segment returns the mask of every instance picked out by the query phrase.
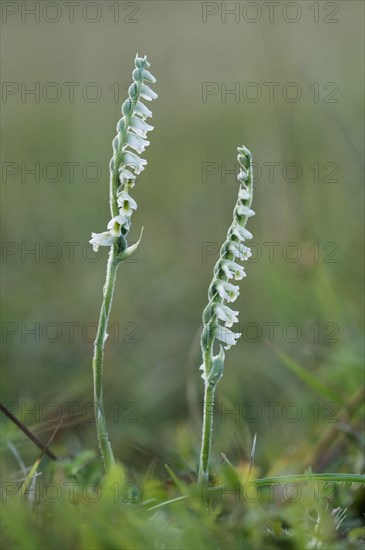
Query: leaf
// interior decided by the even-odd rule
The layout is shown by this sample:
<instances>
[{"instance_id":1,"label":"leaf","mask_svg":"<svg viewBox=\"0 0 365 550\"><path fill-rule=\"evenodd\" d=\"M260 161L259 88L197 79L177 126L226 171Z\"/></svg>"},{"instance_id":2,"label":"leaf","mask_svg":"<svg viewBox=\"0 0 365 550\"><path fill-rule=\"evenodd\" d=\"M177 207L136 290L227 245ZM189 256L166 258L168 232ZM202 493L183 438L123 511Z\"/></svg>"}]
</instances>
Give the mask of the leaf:
<instances>
[{"instance_id":1,"label":"leaf","mask_svg":"<svg viewBox=\"0 0 365 550\"><path fill-rule=\"evenodd\" d=\"M129 247L118 255L118 262L123 262L135 254L138 249L143 233L144 228L142 227L141 231L140 236L137 242Z\"/></svg>"},{"instance_id":2,"label":"leaf","mask_svg":"<svg viewBox=\"0 0 365 550\"><path fill-rule=\"evenodd\" d=\"M218 382L223 375L224 367L225 354L222 346L220 346L220 351L218 355L212 357L212 367L210 371L208 376L207 381L209 385L215 387Z\"/></svg>"},{"instance_id":3,"label":"leaf","mask_svg":"<svg viewBox=\"0 0 365 550\"><path fill-rule=\"evenodd\" d=\"M273 346L275 351L280 359L282 360L284 365L296 376L310 388L317 393L322 397L326 397L332 401L340 405L344 405L343 401L339 395L334 391L323 383L315 376L309 372L296 361L285 353L274 346Z\"/></svg>"}]
</instances>

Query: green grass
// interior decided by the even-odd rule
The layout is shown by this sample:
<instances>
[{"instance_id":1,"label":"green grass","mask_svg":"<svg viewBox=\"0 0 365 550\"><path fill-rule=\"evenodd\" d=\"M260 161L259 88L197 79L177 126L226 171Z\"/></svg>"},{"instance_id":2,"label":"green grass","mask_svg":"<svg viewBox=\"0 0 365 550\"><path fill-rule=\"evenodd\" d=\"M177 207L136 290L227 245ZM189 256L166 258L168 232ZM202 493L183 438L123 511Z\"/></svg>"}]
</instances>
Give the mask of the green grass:
<instances>
[{"instance_id":1,"label":"green grass","mask_svg":"<svg viewBox=\"0 0 365 550\"><path fill-rule=\"evenodd\" d=\"M146 469L136 465L123 466L119 463L106 474L94 451L77 452L73 458L54 460L39 456L30 472L17 462L20 456L9 451L8 442L12 440L18 449L34 455L30 446L14 425L5 422L3 437L3 455L8 473L2 484L2 532L3 546L10 549L59 548L101 549L110 548L146 549L155 548L286 548L298 550L305 548L360 548L364 533L362 510L364 503L363 449L357 438L347 441L347 458L341 461L340 473L313 473L309 470L302 474L284 474L293 468L293 461L282 455L282 462L271 467L270 475L261 476L262 469L256 461L250 471L248 461L242 460L234 466L224 455L224 460L216 464L209 482L199 486L197 482L197 471L193 469L195 457L190 455L183 470L182 457L170 456L170 463L162 465L163 457L151 452ZM341 433L337 428L337 433L332 437L336 456L341 451ZM176 434L177 439L186 437L181 425ZM353 419L361 419L361 407L356 409ZM311 444L306 444L300 451L312 452ZM141 455L141 449L134 449L135 456ZM56 450L59 445L51 445Z\"/></svg>"},{"instance_id":2,"label":"green grass","mask_svg":"<svg viewBox=\"0 0 365 550\"><path fill-rule=\"evenodd\" d=\"M33 503L20 502L20 495L9 497L3 511L3 543L5 548L76 548L85 549L124 548L307 548L360 548L363 525L360 513L361 500L360 483L364 483L364 476L340 474L288 476L257 480L237 485L237 480L243 476L235 469L223 467L217 469L215 482L221 485L201 489L193 482L187 482L172 474L160 479L147 472L145 476L129 477L126 470L119 466L103 478L101 468L95 468L93 454L85 453L74 460L52 465L43 465L38 490L33 497Z\"/></svg>"}]
</instances>

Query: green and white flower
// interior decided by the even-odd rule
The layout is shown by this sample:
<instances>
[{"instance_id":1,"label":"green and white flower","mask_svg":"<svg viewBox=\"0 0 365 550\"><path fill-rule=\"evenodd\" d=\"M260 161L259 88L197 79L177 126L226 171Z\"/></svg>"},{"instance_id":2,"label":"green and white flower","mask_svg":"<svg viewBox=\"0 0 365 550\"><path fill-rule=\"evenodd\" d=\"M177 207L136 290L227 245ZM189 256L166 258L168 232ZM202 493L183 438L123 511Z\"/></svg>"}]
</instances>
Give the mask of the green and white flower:
<instances>
[{"instance_id":1,"label":"green and white flower","mask_svg":"<svg viewBox=\"0 0 365 550\"><path fill-rule=\"evenodd\" d=\"M150 143L149 141L144 139L136 134L135 134L131 132L127 134L127 142L129 146L135 150L139 154L143 152Z\"/></svg>"},{"instance_id":2,"label":"green and white flower","mask_svg":"<svg viewBox=\"0 0 365 550\"><path fill-rule=\"evenodd\" d=\"M247 206L245 205L238 205L237 210L237 212L238 216L243 217L250 217L255 215L255 212Z\"/></svg>"},{"instance_id":3,"label":"green and white flower","mask_svg":"<svg viewBox=\"0 0 365 550\"><path fill-rule=\"evenodd\" d=\"M117 196L117 201L119 208L119 213L124 216L129 217L132 215L133 211L137 209L137 204L135 200L125 191L121 191Z\"/></svg>"},{"instance_id":4,"label":"green and white flower","mask_svg":"<svg viewBox=\"0 0 365 550\"><path fill-rule=\"evenodd\" d=\"M227 246L227 250L232 253L239 259L242 260L246 260L252 256L252 254L250 248L245 246L239 242L235 241L231 241Z\"/></svg>"},{"instance_id":5,"label":"green and white flower","mask_svg":"<svg viewBox=\"0 0 365 550\"><path fill-rule=\"evenodd\" d=\"M122 233L122 227L128 227L129 223L129 219L125 216L124 216L120 214L119 215L112 218L108 224L108 228L110 232L113 236L120 237Z\"/></svg>"},{"instance_id":6,"label":"green and white flower","mask_svg":"<svg viewBox=\"0 0 365 550\"><path fill-rule=\"evenodd\" d=\"M245 227L248 218L255 214L251 208L253 189L252 158L250 151L244 147L239 147L237 159L240 165L240 171L237 178L240 185L238 193L238 198L233 213L233 221L228 230L226 239L220 248L220 257L214 268L214 276L208 291L209 302L203 313L203 328L201 338L201 347L203 362L200 368L205 385L202 442L199 470L199 478L201 482L208 480L209 473L208 468L212 434L214 399L216 385L222 376L225 357L223 347L227 349L236 344L241 334L230 329L238 322L238 312L231 309L227 304L235 301L239 294L239 287L229 282L231 279L240 280L246 276L244 269L237 261L245 261L252 256L250 248L243 244L246 240L251 239L252 235ZM219 351L215 356L214 351L216 340L218 340Z\"/></svg>"},{"instance_id":7,"label":"green and white flower","mask_svg":"<svg viewBox=\"0 0 365 550\"><path fill-rule=\"evenodd\" d=\"M147 132L153 130L153 126L150 125L146 123L144 119L137 117L133 117L131 121L130 127L135 133L137 135L143 138L147 138Z\"/></svg>"},{"instance_id":8,"label":"green and white flower","mask_svg":"<svg viewBox=\"0 0 365 550\"><path fill-rule=\"evenodd\" d=\"M235 311L229 308L229 307L222 304L218 304L215 308L215 313L218 319L224 322L225 326L229 328L230 327L231 327L236 323L238 323L238 311Z\"/></svg>"},{"instance_id":9,"label":"green and white flower","mask_svg":"<svg viewBox=\"0 0 365 550\"><path fill-rule=\"evenodd\" d=\"M224 349L228 350L232 346L236 344L241 335L241 333L234 333L224 326L218 326L217 334L216 337L222 341L225 344Z\"/></svg>"},{"instance_id":10,"label":"green and white flower","mask_svg":"<svg viewBox=\"0 0 365 550\"><path fill-rule=\"evenodd\" d=\"M95 233L92 233L92 238L89 242L93 245L93 249L97 253L99 246L110 246L117 242L118 236L113 236L110 231L107 231L99 234Z\"/></svg>"},{"instance_id":11,"label":"green and white flower","mask_svg":"<svg viewBox=\"0 0 365 550\"><path fill-rule=\"evenodd\" d=\"M125 149L124 154L124 162L122 166L125 167L129 167L136 172L134 173L136 174L140 174L144 169L147 164L146 160L141 158L136 154L131 151Z\"/></svg>"},{"instance_id":12,"label":"green and white flower","mask_svg":"<svg viewBox=\"0 0 365 550\"><path fill-rule=\"evenodd\" d=\"M241 280L242 278L247 277L243 267L239 264L233 261L229 260L223 260L218 263L215 272L216 275L219 269L223 274L229 279Z\"/></svg>"},{"instance_id":13,"label":"green and white flower","mask_svg":"<svg viewBox=\"0 0 365 550\"><path fill-rule=\"evenodd\" d=\"M225 300L229 302L234 302L239 295L239 285L234 285L228 282L219 280L214 282L213 288L214 288L222 300Z\"/></svg>"},{"instance_id":14,"label":"green and white flower","mask_svg":"<svg viewBox=\"0 0 365 550\"><path fill-rule=\"evenodd\" d=\"M119 181L123 189L126 184L128 184L129 189L130 188L134 187L135 182L137 178L135 174L134 174L126 168L122 166L119 170Z\"/></svg>"},{"instance_id":15,"label":"green and white flower","mask_svg":"<svg viewBox=\"0 0 365 550\"><path fill-rule=\"evenodd\" d=\"M140 115L143 119L152 117L152 113L141 101L137 101L137 103L135 105L134 111L136 115ZM126 106L125 110L127 111L128 107ZM124 110L123 113L124 115Z\"/></svg>"},{"instance_id":16,"label":"green and white flower","mask_svg":"<svg viewBox=\"0 0 365 550\"><path fill-rule=\"evenodd\" d=\"M250 239L252 239L252 235L246 228L236 224L232 230L230 234L236 236L239 240L244 241Z\"/></svg>"},{"instance_id":17,"label":"green and white flower","mask_svg":"<svg viewBox=\"0 0 365 550\"><path fill-rule=\"evenodd\" d=\"M142 172L147 164L147 161L139 156L150 143L146 138L147 133L154 128L147 123L146 119L152 116L152 112L142 103L142 99L151 101L157 98L157 94L144 81L155 83L156 79L148 70L149 64L146 57L142 58L137 55L135 61L135 68L132 74L133 82L128 90L128 97L122 105L122 116L117 125L117 134L113 141L113 156L110 163L110 207L112 218L108 224L108 231L99 234L93 233L90 241L95 251L100 246L113 246L120 237L120 247L127 248L126 238L131 226L131 216L137 208L137 203L129 194L129 190L133 188L138 175Z\"/></svg>"}]
</instances>

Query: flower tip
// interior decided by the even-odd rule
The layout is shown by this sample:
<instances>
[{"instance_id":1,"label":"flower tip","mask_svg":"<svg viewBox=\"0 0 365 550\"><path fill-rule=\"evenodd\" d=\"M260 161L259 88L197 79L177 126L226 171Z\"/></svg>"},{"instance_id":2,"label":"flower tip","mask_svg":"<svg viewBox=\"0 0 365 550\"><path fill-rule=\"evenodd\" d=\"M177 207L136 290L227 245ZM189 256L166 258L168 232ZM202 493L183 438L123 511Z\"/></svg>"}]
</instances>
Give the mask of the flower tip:
<instances>
[{"instance_id":1,"label":"flower tip","mask_svg":"<svg viewBox=\"0 0 365 550\"><path fill-rule=\"evenodd\" d=\"M237 147L237 149L238 153L243 155L249 158L253 157L252 156L251 152L248 148L243 145L239 147Z\"/></svg>"},{"instance_id":2,"label":"flower tip","mask_svg":"<svg viewBox=\"0 0 365 550\"><path fill-rule=\"evenodd\" d=\"M140 69L148 68L150 65L148 61L147 62L147 57L145 54L144 57L139 56L138 52L136 55L135 62L135 66Z\"/></svg>"}]
</instances>

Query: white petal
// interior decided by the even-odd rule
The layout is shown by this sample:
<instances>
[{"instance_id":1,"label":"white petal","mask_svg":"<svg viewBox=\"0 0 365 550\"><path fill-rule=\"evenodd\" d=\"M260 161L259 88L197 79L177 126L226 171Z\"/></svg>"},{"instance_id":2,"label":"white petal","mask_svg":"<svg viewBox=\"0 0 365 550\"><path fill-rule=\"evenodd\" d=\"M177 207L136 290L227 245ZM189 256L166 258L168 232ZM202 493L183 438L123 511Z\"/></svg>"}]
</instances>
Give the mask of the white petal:
<instances>
[{"instance_id":1,"label":"white petal","mask_svg":"<svg viewBox=\"0 0 365 550\"><path fill-rule=\"evenodd\" d=\"M248 239L252 239L253 237L253 235L244 227L238 224L236 224L231 234L235 235L236 236L242 240Z\"/></svg>"},{"instance_id":2,"label":"white petal","mask_svg":"<svg viewBox=\"0 0 365 550\"><path fill-rule=\"evenodd\" d=\"M238 195L239 199L243 200L247 200L251 198L251 194L249 190L247 189L241 188Z\"/></svg>"},{"instance_id":3,"label":"white petal","mask_svg":"<svg viewBox=\"0 0 365 550\"><path fill-rule=\"evenodd\" d=\"M128 182L130 185L130 183L135 181L136 180L136 176L131 172L125 168L123 167L121 167L119 171L119 180L122 185Z\"/></svg>"},{"instance_id":4,"label":"white petal","mask_svg":"<svg viewBox=\"0 0 365 550\"><path fill-rule=\"evenodd\" d=\"M156 82L156 78L151 74L151 72L146 69L143 69L143 79L150 82L154 83Z\"/></svg>"},{"instance_id":5,"label":"white petal","mask_svg":"<svg viewBox=\"0 0 365 550\"><path fill-rule=\"evenodd\" d=\"M248 176L248 172L243 168L242 167L239 173L238 172L237 179L241 182L247 182Z\"/></svg>"},{"instance_id":6,"label":"white petal","mask_svg":"<svg viewBox=\"0 0 365 550\"><path fill-rule=\"evenodd\" d=\"M238 242L230 242L228 246L228 248L235 256L241 260L246 260L252 256L252 254L250 248L245 246Z\"/></svg>"},{"instance_id":7,"label":"white petal","mask_svg":"<svg viewBox=\"0 0 365 550\"><path fill-rule=\"evenodd\" d=\"M134 133L130 131L129 131L127 135L127 142L129 146L139 153L142 153L150 143L149 141L145 140L138 136Z\"/></svg>"},{"instance_id":8,"label":"white petal","mask_svg":"<svg viewBox=\"0 0 365 550\"><path fill-rule=\"evenodd\" d=\"M137 203L127 192L123 191L117 195L117 202L120 209L119 211L121 215L127 216L131 216L132 212L137 209Z\"/></svg>"},{"instance_id":9,"label":"white petal","mask_svg":"<svg viewBox=\"0 0 365 550\"><path fill-rule=\"evenodd\" d=\"M241 337L241 333L235 333L231 331L225 327L219 325L216 337L226 344L225 349L229 349L232 345L235 345L237 340Z\"/></svg>"},{"instance_id":10,"label":"white petal","mask_svg":"<svg viewBox=\"0 0 365 550\"><path fill-rule=\"evenodd\" d=\"M116 216L109 221L108 226L107 226L109 230L111 235L115 237L119 237L121 234L121 225L122 225L119 220L118 221Z\"/></svg>"},{"instance_id":11,"label":"white petal","mask_svg":"<svg viewBox=\"0 0 365 550\"><path fill-rule=\"evenodd\" d=\"M232 270L230 268L227 262L223 262L225 263L222 263L221 267L227 278L229 279L233 278L234 274Z\"/></svg>"},{"instance_id":12,"label":"white petal","mask_svg":"<svg viewBox=\"0 0 365 550\"><path fill-rule=\"evenodd\" d=\"M246 275L246 274L243 267L238 264L234 262L232 262L231 270L233 271L235 280L240 280L247 276Z\"/></svg>"},{"instance_id":13,"label":"white petal","mask_svg":"<svg viewBox=\"0 0 365 550\"><path fill-rule=\"evenodd\" d=\"M146 138L147 134L147 132L153 130L153 126L152 126L148 124L142 119L138 117L133 116L130 122L130 126L134 131L138 135L143 138Z\"/></svg>"},{"instance_id":14,"label":"white petal","mask_svg":"<svg viewBox=\"0 0 365 550\"><path fill-rule=\"evenodd\" d=\"M137 209L137 204L135 200L125 191L122 191L117 195L118 205L120 201L121 203L125 201L129 202L130 206L130 208L135 209Z\"/></svg>"},{"instance_id":15,"label":"white petal","mask_svg":"<svg viewBox=\"0 0 365 550\"><path fill-rule=\"evenodd\" d=\"M141 101L137 101L136 105L135 106L134 113L140 115L145 118L152 117L152 113Z\"/></svg>"},{"instance_id":16,"label":"white petal","mask_svg":"<svg viewBox=\"0 0 365 550\"><path fill-rule=\"evenodd\" d=\"M124 151L123 156L124 154L124 166L128 166L134 169L135 173L139 174L144 170L144 166L147 165L147 161L145 159L141 159L139 156L134 153L130 151Z\"/></svg>"},{"instance_id":17,"label":"white petal","mask_svg":"<svg viewBox=\"0 0 365 550\"><path fill-rule=\"evenodd\" d=\"M234 277L235 280L240 280L245 277L246 277L246 274L243 267L237 263L229 260L224 260L221 265L221 267L227 277L230 279Z\"/></svg>"},{"instance_id":18,"label":"white petal","mask_svg":"<svg viewBox=\"0 0 365 550\"><path fill-rule=\"evenodd\" d=\"M242 216L251 217L255 215L255 212L247 206L241 205L239 207L238 205L237 211L238 215Z\"/></svg>"},{"instance_id":19,"label":"white petal","mask_svg":"<svg viewBox=\"0 0 365 550\"><path fill-rule=\"evenodd\" d=\"M142 84L140 90L140 96L149 101L151 101L157 98L158 96L150 87L144 84Z\"/></svg>"},{"instance_id":20,"label":"white petal","mask_svg":"<svg viewBox=\"0 0 365 550\"><path fill-rule=\"evenodd\" d=\"M226 327L232 327L234 323L238 323L238 311L231 310L230 308L221 304L220 304L215 307L215 313L220 320L224 322Z\"/></svg>"},{"instance_id":21,"label":"white petal","mask_svg":"<svg viewBox=\"0 0 365 550\"><path fill-rule=\"evenodd\" d=\"M217 290L220 297L230 302L232 302L236 300L239 294L239 288L237 285L233 285L230 283L224 281L220 281L217 285Z\"/></svg>"},{"instance_id":22,"label":"white petal","mask_svg":"<svg viewBox=\"0 0 365 550\"><path fill-rule=\"evenodd\" d=\"M99 247L100 246L109 246L113 245L116 241L117 237L113 236L110 231L107 231L99 234L95 233L92 233L92 238L89 242L93 245L93 249L96 253Z\"/></svg>"}]
</instances>

